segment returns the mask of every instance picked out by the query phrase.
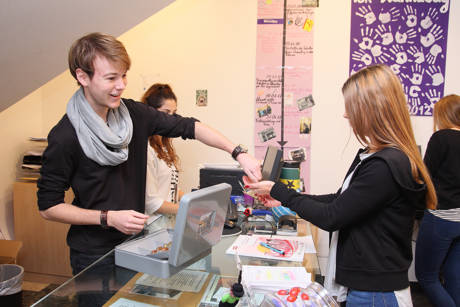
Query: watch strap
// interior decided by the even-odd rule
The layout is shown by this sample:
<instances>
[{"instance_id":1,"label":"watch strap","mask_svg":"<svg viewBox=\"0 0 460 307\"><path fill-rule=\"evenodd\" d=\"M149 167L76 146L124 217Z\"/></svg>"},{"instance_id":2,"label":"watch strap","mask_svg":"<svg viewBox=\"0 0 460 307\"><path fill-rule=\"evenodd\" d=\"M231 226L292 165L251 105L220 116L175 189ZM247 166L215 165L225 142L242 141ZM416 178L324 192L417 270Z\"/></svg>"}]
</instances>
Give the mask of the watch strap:
<instances>
[{"instance_id":1,"label":"watch strap","mask_svg":"<svg viewBox=\"0 0 460 307\"><path fill-rule=\"evenodd\" d=\"M108 210L101 210L100 217L100 224L102 228L109 228L108 223L107 225L107 220Z\"/></svg>"},{"instance_id":2,"label":"watch strap","mask_svg":"<svg viewBox=\"0 0 460 307\"><path fill-rule=\"evenodd\" d=\"M238 155L242 153L246 153L249 151L242 145L240 144L238 145L233 149L232 154L231 153L233 159L236 160L237 160Z\"/></svg>"}]
</instances>

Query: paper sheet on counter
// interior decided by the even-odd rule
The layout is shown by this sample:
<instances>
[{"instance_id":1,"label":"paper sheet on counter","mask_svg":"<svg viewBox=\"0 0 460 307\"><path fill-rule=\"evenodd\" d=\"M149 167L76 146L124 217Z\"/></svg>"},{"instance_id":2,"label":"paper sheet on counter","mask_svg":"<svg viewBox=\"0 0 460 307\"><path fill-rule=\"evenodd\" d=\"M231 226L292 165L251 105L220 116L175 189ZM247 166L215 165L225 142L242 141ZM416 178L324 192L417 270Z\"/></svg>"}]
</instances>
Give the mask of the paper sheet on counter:
<instances>
[{"instance_id":1,"label":"paper sheet on counter","mask_svg":"<svg viewBox=\"0 0 460 307\"><path fill-rule=\"evenodd\" d=\"M240 235L226 251L227 254L236 254L237 251L239 256L246 256L270 259L290 261L302 262L304 257L307 242L304 237L275 236L265 235ZM262 243L267 243L275 248L284 252L284 254L280 254L260 247Z\"/></svg>"},{"instance_id":2,"label":"paper sheet on counter","mask_svg":"<svg viewBox=\"0 0 460 307\"><path fill-rule=\"evenodd\" d=\"M147 286L164 288L171 289L188 292L194 292L196 293L200 291L209 274L208 272L204 272L191 270L184 270L176 274L171 277L165 279L157 277L148 274L144 274L134 283L137 284Z\"/></svg>"}]
</instances>

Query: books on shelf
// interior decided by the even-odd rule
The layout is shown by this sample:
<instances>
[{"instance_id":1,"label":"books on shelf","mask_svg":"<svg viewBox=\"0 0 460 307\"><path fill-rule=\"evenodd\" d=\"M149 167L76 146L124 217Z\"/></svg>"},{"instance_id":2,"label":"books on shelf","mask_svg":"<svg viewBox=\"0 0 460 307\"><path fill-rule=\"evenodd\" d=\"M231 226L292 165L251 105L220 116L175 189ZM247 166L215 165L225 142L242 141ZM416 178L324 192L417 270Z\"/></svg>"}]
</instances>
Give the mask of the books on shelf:
<instances>
[{"instance_id":1,"label":"books on shelf","mask_svg":"<svg viewBox=\"0 0 460 307\"><path fill-rule=\"evenodd\" d=\"M42 163L42 156L44 151L46 147L46 138L41 138L30 137L29 140L33 142L33 146L21 156L18 167L17 176L17 180L26 182L38 180Z\"/></svg>"}]
</instances>

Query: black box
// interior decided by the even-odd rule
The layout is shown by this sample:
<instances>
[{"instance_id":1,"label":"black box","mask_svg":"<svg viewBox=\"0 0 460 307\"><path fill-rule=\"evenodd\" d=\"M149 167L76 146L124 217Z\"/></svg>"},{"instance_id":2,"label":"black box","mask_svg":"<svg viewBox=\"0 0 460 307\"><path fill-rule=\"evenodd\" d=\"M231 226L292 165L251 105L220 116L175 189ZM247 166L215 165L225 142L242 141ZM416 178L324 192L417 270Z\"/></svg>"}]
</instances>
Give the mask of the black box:
<instances>
[{"instance_id":1,"label":"black box","mask_svg":"<svg viewBox=\"0 0 460 307\"><path fill-rule=\"evenodd\" d=\"M246 173L244 173L243 169L236 167L227 168L211 167L202 167L199 172L200 182L199 180L200 189L203 188L221 183L229 183L232 187L231 195L243 195L242 189L238 181L243 182L242 177Z\"/></svg>"}]
</instances>

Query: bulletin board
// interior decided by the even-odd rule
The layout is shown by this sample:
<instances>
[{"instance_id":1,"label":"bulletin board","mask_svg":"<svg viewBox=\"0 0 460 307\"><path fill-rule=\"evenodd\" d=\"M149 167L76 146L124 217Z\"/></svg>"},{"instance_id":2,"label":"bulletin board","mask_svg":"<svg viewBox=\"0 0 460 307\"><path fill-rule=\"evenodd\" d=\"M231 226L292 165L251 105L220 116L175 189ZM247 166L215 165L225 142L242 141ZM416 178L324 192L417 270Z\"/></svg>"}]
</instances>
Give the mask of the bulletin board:
<instances>
[{"instance_id":1,"label":"bulletin board","mask_svg":"<svg viewBox=\"0 0 460 307\"><path fill-rule=\"evenodd\" d=\"M311 3L316 1L294 0L258 0L256 63L255 133L255 157L263 159L267 146L271 145L282 149L284 159L296 159L301 161L301 176L308 192L310 177L310 145L312 129L312 110L315 104L312 93L314 9Z\"/></svg>"}]
</instances>

